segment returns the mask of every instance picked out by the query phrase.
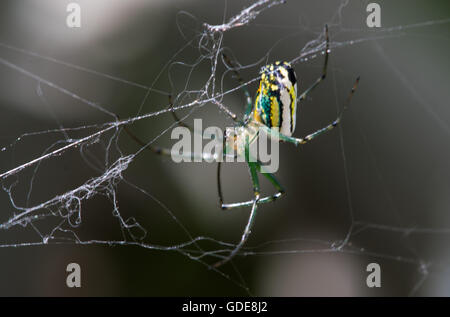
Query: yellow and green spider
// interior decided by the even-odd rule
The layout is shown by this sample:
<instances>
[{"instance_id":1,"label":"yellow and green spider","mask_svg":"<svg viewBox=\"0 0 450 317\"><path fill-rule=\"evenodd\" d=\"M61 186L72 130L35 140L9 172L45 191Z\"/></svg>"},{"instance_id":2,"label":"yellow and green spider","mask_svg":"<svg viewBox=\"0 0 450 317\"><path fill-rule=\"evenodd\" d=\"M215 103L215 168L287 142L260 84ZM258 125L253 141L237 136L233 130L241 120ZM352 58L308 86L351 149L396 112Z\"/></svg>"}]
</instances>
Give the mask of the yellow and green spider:
<instances>
[{"instance_id":1,"label":"yellow and green spider","mask_svg":"<svg viewBox=\"0 0 450 317\"><path fill-rule=\"evenodd\" d=\"M222 209L228 209L251 206L249 219L239 242L226 256L220 256L221 260L214 264L214 267L219 267L233 258L247 241L254 223L258 205L274 201L282 196L285 192L283 188L272 173L265 172L264 167L257 159L249 159L251 143L256 141L261 130L265 132L269 137L274 137L283 142L289 142L298 145L305 144L320 135L333 129L340 121L344 112L348 106L359 81L358 76L344 106L337 118L330 124L302 138L291 137L295 130L296 120L297 103L301 101L326 77L329 52L329 44L328 29L325 25L325 59L321 76L297 98L297 81L295 72L289 62L277 62L261 67L259 86L253 103L248 91L244 88L247 101L244 115L242 121L225 106L220 105L235 123L236 129L232 136L225 133L223 140L224 144L222 156L224 157L230 153L237 156L244 157L249 169L253 186L253 199L244 202L224 203L221 185L221 163L219 159L217 174L219 204ZM275 188L277 192L270 196L260 197L259 173L266 177ZM232 70L243 87L245 86L236 69L226 55L223 55L225 63ZM153 147L153 151L159 154L171 155L170 150ZM246 140L243 148L236 144L236 139ZM188 155L196 155L203 156L203 154L194 153ZM176 115L172 112L176 120L181 124Z\"/></svg>"}]
</instances>

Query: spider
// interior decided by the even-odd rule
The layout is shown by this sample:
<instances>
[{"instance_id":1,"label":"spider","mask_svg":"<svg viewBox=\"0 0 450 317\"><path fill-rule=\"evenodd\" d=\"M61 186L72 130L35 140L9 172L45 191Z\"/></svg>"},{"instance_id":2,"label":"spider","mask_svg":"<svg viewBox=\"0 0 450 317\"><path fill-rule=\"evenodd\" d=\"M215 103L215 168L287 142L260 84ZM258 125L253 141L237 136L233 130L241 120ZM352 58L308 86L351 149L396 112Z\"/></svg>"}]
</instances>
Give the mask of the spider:
<instances>
[{"instance_id":1,"label":"spider","mask_svg":"<svg viewBox=\"0 0 450 317\"><path fill-rule=\"evenodd\" d=\"M239 243L225 256L220 256L220 260L212 266L216 268L230 261L240 250L249 238L255 218L258 205L274 201L284 195L285 191L273 174L265 171L261 162L255 159L250 160L249 145L257 140L259 131L264 131L270 137L275 137L282 142L294 143L296 146L306 144L318 136L336 127L340 121L344 112L347 108L359 82L359 76L355 81L346 103L336 119L326 126L302 138L292 137L296 123L297 102L301 101L321 82L326 78L329 53L329 44L328 27L325 25L325 58L321 76L297 98L297 81L295 72L289 62L277 62L261 67L259 84L254 103L248 91L244 88L246 99L245 113L242 120L223 105L219 105L230 117L235 123L238 138L246 140L242 151L237 150L237 155L245 157L249 170L253 187L253 199L244 202L228 203L224 202L221 184L221 161L218 162L217 177L218 194L220 207L224 210L242 207L251 207L249 218ZM258 173L266 177L278 192L270 196L261 197ZM225 132L223 140L224 144L224 157L232 150L236 150L237 146L235 139ZM243 81L230 59L226 55L222 54L225 64L231 68L241 85L245 86ZM154 147L148 147L154 152L158 154L170 155L170 150ZM136 138L125 126L125 130L141 145L146 146L148 145ZM179 124L187 126L178 119L174 112L171 113ZM195 153L190 155L204 155Z\"/></svg>"}]
</instances>

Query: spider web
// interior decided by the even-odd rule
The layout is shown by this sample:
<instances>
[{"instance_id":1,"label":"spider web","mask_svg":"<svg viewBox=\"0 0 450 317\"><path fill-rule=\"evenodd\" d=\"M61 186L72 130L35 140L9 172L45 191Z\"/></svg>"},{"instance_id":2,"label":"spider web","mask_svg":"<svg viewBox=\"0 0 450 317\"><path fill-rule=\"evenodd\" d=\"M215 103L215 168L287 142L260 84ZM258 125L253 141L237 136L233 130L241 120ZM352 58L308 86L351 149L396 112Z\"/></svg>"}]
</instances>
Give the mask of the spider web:
<instances>
[{"instance_id":1,"label":"spider web","mask_svg":"<svg viewBox=\"0 0 450 317\"><path fill-rule=\"evenodd\" d=\"M435 76L449 62L438 53L448 47L448 18L431 10L414 17L401 11L401 3L391 7L383 2L383 28L370 30L365 24L367 2L342 1L338 5L262 0L253 2L223 2L221 7L209 8L203 3L191 10L179 9L171 16L175 40L152 39L151 58L138 54L136 63L125 64L126 71L109 72L104 64L90 64L88 56L84 64L71 62L8 40L0 40L4 113L1 149L2 211L0 215L0 243L5 273L16 257L5 250L44 246L57 253L78 246L85 246L78 253L90 254L97 245L105 252L123 252L112 246L133 249L132 261L141 261L153 269L168 265L162 276L193 276L201 286L193 290L193 280L185 280L187 287L177 291L167 285L170 277L152 286L152 294L239 294L288 295L311 294L325 294L330 284L339 295L418 294L450 294L442 281L448 280L450 263L446 251L450 230L447 201L449 152L445 146L449 132L449 114L445 106L449 74L437 84ZM178 124L171 118L169 96L178 115L185 124L192 124L193 118L203 118L203 125L232 126L222 104L241 115L245 101L242 87L255 92L260 67L275 60L289 60L295 67L302 91L320 75L325 47L323 28L326 23L330 30L330 60L327 79L300 105L296 136L302 136L328 123L336 117L356 77L361 74L361 83L340 128L304 147L282 146L278 177L288 193L286 197L270 205L260 207L250 240L228 266L213 269L210 265L233 250L245 226L249 209L222 211L217 206L215 166L204 163L176 163L147 151L153 146L171 147L170 132ZM243 164L228 164L223 182L226 201L246 201L252 193ZM383 273L383 287L379 290L366 288L366 264L379 262ZM136 143L122 130L126 125L145 142L145 147ZM234 70L223 60L223 52L234 62ZM245 80L242 85L233 76L236 69ZM33 258L56 257L46 252ZM212 273L218 285L208 285ZM436 66L432 62L435 57L445 64ZM417 42L425 47L416 54ZM25 250L22 261L31 258ZM10 105L25 108L19 112ZM133 80L133 70L140 75Z\"/></svg>"}]
</instances>

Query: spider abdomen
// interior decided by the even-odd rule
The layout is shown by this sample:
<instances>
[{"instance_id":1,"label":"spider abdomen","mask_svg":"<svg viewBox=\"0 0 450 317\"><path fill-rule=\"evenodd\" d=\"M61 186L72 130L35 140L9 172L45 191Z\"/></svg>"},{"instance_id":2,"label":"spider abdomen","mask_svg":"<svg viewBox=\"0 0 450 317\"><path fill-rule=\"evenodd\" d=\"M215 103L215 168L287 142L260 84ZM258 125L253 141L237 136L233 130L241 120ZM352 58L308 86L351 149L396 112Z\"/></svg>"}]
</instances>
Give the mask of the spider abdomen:
<instances>
[{"instance_id":1,"label":"spider abdomen","mask_svg":"<svg viewBox=\"0 0 450 317\"><path fill-rule=\"evenodd\" d=\"M295 130L296 116L297 82L294 70L288 62L277 62L265 66L260 70L261 77L255 100L252 118L258 122L262 123L270 128L278 128L281 133L287 136L291 136Z\"/></svg>"}]
</instances>

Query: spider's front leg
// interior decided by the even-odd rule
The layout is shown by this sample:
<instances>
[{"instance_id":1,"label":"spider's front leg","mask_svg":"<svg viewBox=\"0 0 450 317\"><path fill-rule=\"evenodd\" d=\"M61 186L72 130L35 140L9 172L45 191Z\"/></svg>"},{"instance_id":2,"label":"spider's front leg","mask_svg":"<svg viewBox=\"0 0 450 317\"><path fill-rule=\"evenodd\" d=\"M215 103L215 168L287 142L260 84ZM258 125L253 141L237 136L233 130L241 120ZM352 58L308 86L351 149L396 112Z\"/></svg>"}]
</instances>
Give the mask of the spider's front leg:
<instances>
[{"instance_id":1,"label":"spider's front leg","mask_svg":"<svg viewBox=\"0 0 450 317\"><path fill-rule=\"evenodd\" d=\"M327 73L327 69L329 54L329 42L328 27L329 26L325 25L325 58L321 76L308 88L299 96L298 101L299 102L305 99L308 94L312 91L314 90L314 88L318 86L320 82L322 82L326 77Z\"/></svg>"},{"instance_id":2,"label":"spider's front leg","mask_svg":"<svg viewBox=\"0 0 450 317\"><path fill-rule=\"evenodd\" d=\"M224 53L222 51L222 57L225 65L233 72L236 79L244 92L246 99L245 113L244 118L248 118L252 109L252 100L249 92L239 72L237 67L233 61Z\"/></svg>"}]
</instances>

